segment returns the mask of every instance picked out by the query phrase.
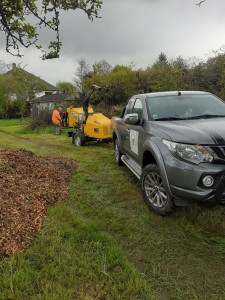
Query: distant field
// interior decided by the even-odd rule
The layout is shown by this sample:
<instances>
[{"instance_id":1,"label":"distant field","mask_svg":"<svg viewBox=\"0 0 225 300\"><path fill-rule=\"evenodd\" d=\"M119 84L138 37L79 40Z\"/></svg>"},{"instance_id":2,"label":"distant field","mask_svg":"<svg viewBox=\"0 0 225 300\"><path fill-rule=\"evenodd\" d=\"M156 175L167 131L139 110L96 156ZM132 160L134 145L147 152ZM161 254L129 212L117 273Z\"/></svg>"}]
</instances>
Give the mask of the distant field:
<instances>
[{"instance_id":1,"label":"distant field","mask_svg":"<svg viewBox=\"0 0 225 300\"><path fill-rule=\"evenodd\" d=\"M70 187L70 196L65 202L49 208L42 230L26 252L17 254L9 258L2 258L0 265L0 299L189 299L225 299L225 208L219 206L211 210L204 209L197 207L181 208L169 217L160 217L150 212L144 203L139 188L139 182L127 168L115 166L112 145L102 145L88 142L85 147L75 148L65 133L57 138L54 134L54 128L42 129L32 133L26 130L19 120L0 121L0 150L6 148L13 149L24 148L42 156L61 156L75 158L78 162L78 170L74 171Z\"/></svg>"}]
</instances>

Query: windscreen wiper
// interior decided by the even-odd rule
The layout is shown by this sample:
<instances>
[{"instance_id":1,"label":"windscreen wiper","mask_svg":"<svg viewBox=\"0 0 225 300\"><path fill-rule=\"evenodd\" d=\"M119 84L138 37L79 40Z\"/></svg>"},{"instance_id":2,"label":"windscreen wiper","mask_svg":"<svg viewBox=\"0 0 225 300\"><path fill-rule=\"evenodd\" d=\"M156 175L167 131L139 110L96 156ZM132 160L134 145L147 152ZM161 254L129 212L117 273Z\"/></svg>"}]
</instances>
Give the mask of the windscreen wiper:
<instances>
[{"instance_id":1,"label":"windscreen wiper","mask_svg":"<svg viewBox=\"0 0 225 300\"><path fill-rule=\"evenodd\" d=\"M158 118L153 120L157 121L161 121L174 120L186 120L186 118L182 118L172 117L167 117L163 118Z\"/></svg>"},{"instance_id":2,"label":"windscreen wiper","mask_svg":"<svg viewBox=\"0 0 225 300\"><path fill-rule=\"evenodd\" d=\"M216 115L207 114L203 115L199 115L190 117L183 118L173 117L168 117L155 119L155 121L160 121L175 120L184 120L199 119L215 118L225 117L225 115Z\"/></svg>"},{"instance_id":3,"label":"windscreen wiper","mask_svg":"<svg viewBox=\"0 0 225 300\"><path fill-rule=\"evenodd\" d=\"M216 115L207 114L203 115L199 115L186 118L185 118L186 120L195 119L203 119L212 118L216 118L225 117L225 115Z\"/></svg>"}]
</instances>

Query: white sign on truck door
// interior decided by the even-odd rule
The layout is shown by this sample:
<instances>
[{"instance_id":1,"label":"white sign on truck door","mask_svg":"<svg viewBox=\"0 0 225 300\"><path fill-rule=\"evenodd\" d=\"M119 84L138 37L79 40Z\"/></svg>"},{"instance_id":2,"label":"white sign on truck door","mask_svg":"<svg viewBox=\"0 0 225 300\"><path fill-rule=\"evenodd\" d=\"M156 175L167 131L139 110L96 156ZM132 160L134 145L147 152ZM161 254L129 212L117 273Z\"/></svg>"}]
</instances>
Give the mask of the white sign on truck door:
<instances>
[{"instance_id":1,"label":"white sign on truck door","mask_svg":"<svg viewBox=\"0 0 225 300\"><path fill-rule=\"evenodd\" d=\"M139 132L138 132L134 130L130 130L130 143L131 151L138 155L138 138Z\"/></svg>"}]
</instances>

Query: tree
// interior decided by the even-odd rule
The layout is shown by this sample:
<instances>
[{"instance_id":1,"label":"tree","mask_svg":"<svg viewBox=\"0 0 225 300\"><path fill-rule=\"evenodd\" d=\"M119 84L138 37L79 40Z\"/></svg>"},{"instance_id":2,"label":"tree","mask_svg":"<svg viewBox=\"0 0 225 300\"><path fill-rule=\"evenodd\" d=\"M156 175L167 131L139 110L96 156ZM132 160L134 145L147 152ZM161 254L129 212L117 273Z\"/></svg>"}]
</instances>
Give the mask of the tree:
<instances>
[{"instance_id":1,"label":"tree","mask_svg":"<svg viewBox=\"0 0 225 300\"><path fill-rule=\"evenodd\" d=\"M187 60L180 56L179 55L176 59L171 62L171 65L173 69L176 83L177 85L177 89L180 90L188 90L189 88L188 79L189 79L188 75L189 71L189 65L188 60Z\"/></svg>"},{"instance_id":2,"label":"tree","mask_svg":"<svg viewBox=\"0 0 225 300\"><path fill-rule=\"evenodd\" d=\"M78 66L76 71L75 72L75 76L76 76L74 80L75 84L75 86L77 90L80 94L83 94L84 92L83 81L85 78L90 72L90 66L83 57L78 60Z\"/></svg>"},{"instance_id":3,"label":"tree","mask_svg":"<svg viewBox=\"0 0 225 300\"><path fill-rule=\"evenodd\" d=\"M0 76L0 112L1 118L7 117L8 108L9 104L8 100L6 96L5 85L3 79L2 81Z\"/></svg>"},{"instance_id":4,"label":"tree","mask_svg":"<svg viewBox=\"0 0 225 300\"><path fill-rule=\"evenodd\" d=\"M159 68L163 67L167 67L169 65L166 54L162 52L161 52L159 56L158 57L158 58L156 62L153 66L154 67L161 67Z\"/></svg>"},{"instance_id":5,"label":"tree","mask_svg":"<svg viewBox=\"0 0 225 300\"><path fill-rule=\"evenodd\" d=\"M37 77L32 74L28 73L22 69L18 68L17 68L12 71L12 72L14 79L14 84L13 89L15 93L17 101L18 101L19 112L19 116L22 118L25 111L26 107L27 100L31 100L31 99L35 98L35 93L40 92L44 90L48 90L48 87L46 83L38 77Z\"/></svg>"},{"instance_id":6,"label":"tree","mask_svg":"<svg viewBox=\"0 0 225 300\"><path fill-rule=\"evenodd\" d=\"M10 0L0 0L0 31L4 31L6 38L6 51L16 56L21 56L20 51L21 46L28 48L32 45L34 45L43 51L43 59L49 59L58 57L59 55L61 44L59 36L60 14L61 11L74 10L79 9L86 13L89 19L92 20L98 17L98 13L101 8L102 1L96 0L18 0L14 1ZM55 32L56 36L54 41L50 41L48 54L37 41L39 36L38 29L46 27ZM33 24L29 23L33 20Z\"/></svg>"},{"instance_id":7,"label":"tree","mask_svg":"<svg viewBox=\"0 0 225 300\"><path fill-rule=\"evenodd\" d=\"M74 93L76 92L76 88L72 83L68 82L58 82L56 85L56 86L60 91L62 93Z\"/></svg>"},{"instance_id":8,"label":"tree","mask_svg":"<svg viewBox=\"0 0 225 300\"><path fill-rule=\"evenodd\" d=\"M99 61L94 63L92 67L93 67L93 70L94 74L99 74L100 76L104 74L109 73L112 71L112 66L105 60L101 60Z\"/></svg>"},{"instance_id":9,"label":"tree","mask_svg":"<svg viewBox=\"0 0 225 300\"><path fill-rule=\"evenodd\" d=\"M0 88L3 93L5 101L7 99L7 105L5 113L7 118L8 111L10 102L14 101L14 105L17 105L18 114L22 120L26 108L27 100L35 98L35 94L44 90L48 90L48 85L42 80L38 77L34 76L34 75L27 72L24 69L16 67L9 72L0 76Z\"/></svg>"},{"instance_id":10,"label":"tree","mask_svg":"<svg viewBox=\"0 0 225 300\"><path fill-rule=\"evenodd\" d=\"M83 84L85 91L87 91L89 87L94 84L99 85L102 89L100 93L95 93L91 98L91 102L95 104L103 103L109 106L116 105L124 104L130 96L137 93L138 80L136 74L136 72L125 66L116 65L111 72L107 72L103 73L101 69L96 72L91 72L89 76L84 79Z\"/></svg>"},{"instance_id":11,"label":"tree","mask_svg":"<svg viewBox=\"0 0 225 300\"><path fill-rule=\"evenodd\" d=\"M199 62L197 65L189 70L189 88L190 90L194 90L206 91L208 90L208 84L205 76L207 72L204 62Z\"/></svg>"},{"instance_id":12,"label":"tree","mask_svg":"<svg viewBox=\"0 0 225 300\"><path fill-rule=\"evenodd\" d=\"M90 86L94 84L98 85L103 88L100 93L93 94L90 101L95 105L106 103L106 106L123 105L133 94L153 92L192 90L197 90L208 91L221 97L225 98L225 52L221 48L219 52L214 52L215 56L210 58L205 62L195 58L187 60L179 56L174 60L168 62L167 58L162 52L154 65L145 69L135 69L133 65L127 66L116 65L113 69L107 62L103 61L96 62L93 66L93 69L83 77L82 84L84 91L88 90Z\"/></svg>"},{"instance_id":13,"label":"tree","mask_svg":"<svg viewBox=\"0 0 225 300\"><path fill-rule=\"evenodd\" d=\"M204 79L206 83L206 90L210 92L224 98L224 80L225 60L225 54L219 54L214 57L210 57L205 64L205 69L206 71L204 75Z\"/></svg>"},{"instance_id":14,"label":"tree","mask_svg":"<svg viewBox=\"0 0 225 300\"><path fill-rule=\"evenodd\" d=\"M2 59L0 62L0 112L1 118L8 118L8 114L10 103L10 98L12 94L12 84L10 79L2 75L5 74L10 69L10 65L5 63Z\"/></svg>"},{"instance_id":15,"label":"tree","mask_svg":"<svg viewBox=\"0 0 225 300\"><path fill-rule=\"evenodd\" d=\"M188 70L188 63L183 57L179 56L174 60L172 61L172 65L174 68L179 70L183 72L187 72Z\"/></svg>"},{"instance_id":16,"label":"tree","mask_svg":"<svg viewBox=\"0 0 225 300\"><path fill-rule=\"evenodd\" d=\"M8 71L9 71L11 65L10 64L6 64L3 60L0 60L0 75L6 73Z\"/></svg>"}]
</instances>

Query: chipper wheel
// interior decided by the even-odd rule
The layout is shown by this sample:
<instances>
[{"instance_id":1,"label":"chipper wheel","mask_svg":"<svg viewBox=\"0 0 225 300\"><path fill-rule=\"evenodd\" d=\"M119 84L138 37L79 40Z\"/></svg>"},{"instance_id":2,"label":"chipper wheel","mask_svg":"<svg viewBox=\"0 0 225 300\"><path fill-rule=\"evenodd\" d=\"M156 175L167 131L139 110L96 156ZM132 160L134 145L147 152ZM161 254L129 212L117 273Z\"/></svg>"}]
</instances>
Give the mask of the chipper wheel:
<instances>
[{"instance_id":1,"label":"chipper wheel","mask_svg":"<svg viewBox=\"0 0 225 300\"><path fill-rule=\"evenodd\" d=\"M74 133L72 137L72 141L74 145L78 147L86 145L85 144L85 137L83 132L76 132L78 133Z\"/></svg>"}]
</instances>

